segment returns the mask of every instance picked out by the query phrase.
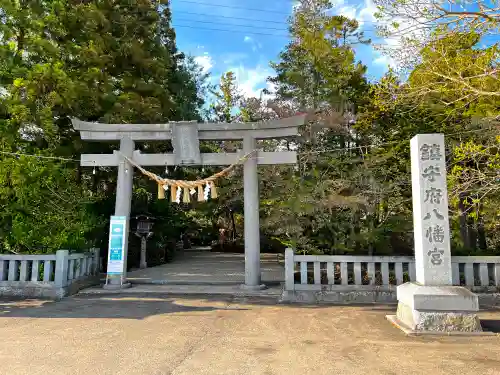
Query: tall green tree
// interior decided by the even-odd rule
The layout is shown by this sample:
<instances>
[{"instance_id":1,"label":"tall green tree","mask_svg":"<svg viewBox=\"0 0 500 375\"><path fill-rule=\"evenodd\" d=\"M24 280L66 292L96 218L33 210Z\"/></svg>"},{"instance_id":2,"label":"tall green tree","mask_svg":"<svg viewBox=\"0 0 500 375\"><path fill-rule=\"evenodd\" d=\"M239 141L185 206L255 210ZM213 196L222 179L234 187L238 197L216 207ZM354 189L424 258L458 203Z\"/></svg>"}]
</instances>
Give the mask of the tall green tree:
<instances>
[{"instance_id":1,"label":"tall green tree","mask_svg":"<svg viewBox=\"0 0 500 375\"><path fill-rule=\"evenodd\" d=\"M312 252L382 254L412 254L412 228L409 141L416 133L446 133L450 170L450 196L451 200L453 252L493 251L498 245L497 216L490 213L497 203L498 167L498 149L494 131L498 110L496 81L497 46L486 47L478 46L484 34L473 28L448 35L438 26L416 51L417 57L405 81L400 81L392 71L379 82L368 85L354 62L354 55L347 39L327 33L328 26L340 21L323 11L330 6L327 1L303 1L291 20L291 30L294 40L281 55L281 61L274 65L278 74L273 80L277 87L277 96L293 104L295 108L315 108L294 147L300 153L297 171L282 171L266 179L267 184L275 184L277 195L268 191L265 226L282 241L301 250ZM361 38L353 29L351 43ZM349 107L337 104L347 102L353 104ZM410 2L399 3L403 7Z\"/></svg>"},{"instance_id":2,"label":"tall green tree","mask_svg":"<svg viewBox=\"0 0 500 375\"><path fill-rule=\"evenodd\" d=\"M421 80L414 80L407 86L405 91L408 96L417 96L424 101L427 94L432 93L445 96L443 102L467 100L470 104L480 99L498 102L500 97L500 82L498 74L499 68L498 64L500 53L497 37L500 31L500 3L496 0L470 2L461 0L450 0L446 2L423 0L375 0L378 10L376 17L380 20L379 33L393 41L389 46L381 46L382 50L389 55L403 72L408 74L416 68L420 71Z\"/></svg>"},{"instance_id":3,"label":"tall green tree","mask_svg":"<svg viewBox=\"0 0 500 375\"><path fill-rule=\"evenodd\" d=\"M474 31L466 33L455 33L451 35L441 35L444 30L438 30L434 40L428 42L420 51L421 61L411 72L404 90L400 90L400 95L417 97L424 101L434 103L439 106L443 111L448 112L456 110L492 121L500 125L500 80L498 76L499 67L500 49L498 44L485 47L481 46L482 34Z\"/></svg>"},{"instance_id":4,"label":"tall green tree","mask_svg":"<svg viewBox=\"0 0 500 375\"><path fill-rule=\"evenodd\" d=\"M71 117L92 121L123 123L165 122L171 120L200 119L203 103L193 65L177 51L168 2L105 0L90 2L56 1L0 0L0 76L1 94L0 143L2 152L33 154L48 157L79 159L79 154L86 152L110 152L109 146L81 142L79 134L73 131L70 122ZM35 251L41 247L49 251L65 246L83 246L105 227L105 220L112 212L116 179L114 170L96 170L96 174L79 168L77 162L60 163L57 159L13 158L4 154L0 162L1 200L0 232L3 248L15 251ZM146 182L139 176L135 181L137 195ZM158 147L152 144L144 144L145 149Z\"/></svg>"},{"instance_id":5,"label":"tall green tree","mask_svg":"<svg viewBox=\"0 0 500 375\"><path fill-rule=\"evenodd\" d=\"M350 235L356 217L348 218L347 211L364 206L364 200L356 190L346 189L342 181L349 180L354 167L362 158L359 152L343 150L357 144L350 119L367 86L364 75L366 67L356 61L353 45L359 43L369 43L360 31L357 21L330 14L331 2L320 0L301 1L290 20L290 31L293 39L280 55L280 61L271 64L278 74L269 80L275 84L277 100L291 106L292 112L305 111L309 113L307 125L301 131L298 141L288 143L286 147L297 150L299 154L299 162L296 170L288 168L278 171L266 181L266 185L272 187L266 199L272 203L266 206L266 228L287 245L306 251L335 252L353 251L356 247Z\"/></svg>"},{"instance_id":6,"label":"tall green tree","mask_svg":"<svg viewBox=\"0 0 500 375\"><path fill-rule=\"evenodd\" d=\"M358 22L342 16L330 15L329 10L332 6L331 2L327 0L309 0L300 2L290 20L290 31L292 40L280 55L280 62L270 64L276 70L277 75L269 80L277 86L276 94L279 98L292 100L301 108L317 109L333 105L340 106L344 101L352 99L355 94L354 88L360 88L366 68L360 63L356 62L353 48L353 44L362 43L369 43L360 31Z\"/></svg>"},{"instance_id":7,"label":"tall green tree","mask_svg":"<svg viewBox=\"0 0 500 375\"><path fill-rule=\"evenodd\" d=\"M237 78L233 71L229 71L222 74L217 90L212 88L211 93L215 97L215 101L211 106L212 116L214 121L223 122L232 122L238 115L239 105L242 99L242 95L239 91L237 83Z\"/></svg>"}]
</instances>

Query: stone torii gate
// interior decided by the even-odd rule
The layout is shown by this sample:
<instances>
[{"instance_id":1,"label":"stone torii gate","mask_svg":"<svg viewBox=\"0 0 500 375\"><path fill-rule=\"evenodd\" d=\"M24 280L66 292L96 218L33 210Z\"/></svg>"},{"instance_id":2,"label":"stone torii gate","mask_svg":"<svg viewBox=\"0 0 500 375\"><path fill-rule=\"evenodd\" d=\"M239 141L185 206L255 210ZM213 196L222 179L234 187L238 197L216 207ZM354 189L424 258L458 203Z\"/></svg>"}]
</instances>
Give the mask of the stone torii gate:
<instances>
[{"instance_id":1,"label":"stone torii gate","mask_svg":"<svg viewBox=\"0 0 500 375\"><path fill-rule=\"evenodd\" d=\"M85 122L72 118L73 128L80 132L81 139L91 141L120 141L120 150L111 154L81 154L81 166L95 167L100 166L118 166L118 175L116 196L115 215L126 217L126 229L128 233L133 184L133 165L122 156L125 156L140 166L172 166L177 165L190 166L231 165L245 155L253 153L244 163L244 231L245 253L245 289L261 289L260 256L259 195L257 166L275 164L295 164L297 157L295 151L271 152L256 152L256 141L260 139L275 139L298 136L298 126L305 124L306 114L287 118L255 123L216 123L172 122L161 124L109 124ZM235 153L200 153L199 140L243 140L243 150ZM135 141L161 141L172 140L174 154L144 154L135 149ZM126 271L128 247L128 234L125 236L123 269L123 285L126 285ZM110 279L111 283L118 287L122 284L118 280Z\"/></svg>"}]
</instances>

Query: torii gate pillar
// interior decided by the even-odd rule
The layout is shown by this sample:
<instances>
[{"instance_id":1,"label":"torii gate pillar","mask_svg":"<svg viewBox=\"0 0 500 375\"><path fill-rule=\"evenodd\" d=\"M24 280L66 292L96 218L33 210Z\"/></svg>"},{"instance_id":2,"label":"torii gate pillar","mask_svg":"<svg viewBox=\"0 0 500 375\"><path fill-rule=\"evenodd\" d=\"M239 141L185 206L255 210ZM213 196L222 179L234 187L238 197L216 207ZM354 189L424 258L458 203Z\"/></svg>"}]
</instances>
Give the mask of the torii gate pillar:
<instances>
[{"instance_id":1,"label":"torii gate pillar","mask_svg":"<svg viewBox=\"0 0 500 375\"><path fill-rule=\"evenodd\" d=\"M134 173L133 166L125 159L121 157L118 167L118 174L116 191L115 212L115 216L123 216L127 218L126 223L125 230L127 234L124 240L124 247L122 280L126 280L127 266L128 240L129 236L131 205L133 189L133 179ZM127 157L132 158L135 148L135 143L132 139L125 137L120 140L120 152ZM118 287L127 287L131 285L125 282L123 285L119 278L110 278L108 284L111 288Z\"/></svg>"},{"instance_id":2,"label":"torii gate pillar","mask_svg":"<svg viewBox=\"0 0 500 375\"><path fill-rule=\"evenodd\" d=\"M244 166L244 216L245 260L245 283L244 287L248 289L260 289L265 287L261 285L260 258L260 233L259 210L259 185L258 180L257 157L252 157L245 161ZM246 155L256 149L256 141L254 137L247 135L243 141L243 150Z\"/></svg>"}]
</instances>

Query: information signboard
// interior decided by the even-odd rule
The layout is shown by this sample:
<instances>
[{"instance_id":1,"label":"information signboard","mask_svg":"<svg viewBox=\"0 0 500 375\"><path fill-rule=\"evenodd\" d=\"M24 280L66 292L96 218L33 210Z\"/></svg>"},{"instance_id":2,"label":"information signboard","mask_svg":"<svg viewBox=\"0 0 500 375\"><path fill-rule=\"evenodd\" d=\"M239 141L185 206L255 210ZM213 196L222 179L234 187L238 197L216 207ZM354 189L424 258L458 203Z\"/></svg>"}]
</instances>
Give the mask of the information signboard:
<instances>
[{"instance_id":1,"label":"information signboard","mask_svg":"<svg viewBox=\"0 0 500 375\"><path fill-rule=\"evenodd\" d=\"M112 216L110 223L109 242L108 251L107 274L110 275L122 275L124 268L124 250L126 231L126 216Z\"/></svg>"}]
</instances>

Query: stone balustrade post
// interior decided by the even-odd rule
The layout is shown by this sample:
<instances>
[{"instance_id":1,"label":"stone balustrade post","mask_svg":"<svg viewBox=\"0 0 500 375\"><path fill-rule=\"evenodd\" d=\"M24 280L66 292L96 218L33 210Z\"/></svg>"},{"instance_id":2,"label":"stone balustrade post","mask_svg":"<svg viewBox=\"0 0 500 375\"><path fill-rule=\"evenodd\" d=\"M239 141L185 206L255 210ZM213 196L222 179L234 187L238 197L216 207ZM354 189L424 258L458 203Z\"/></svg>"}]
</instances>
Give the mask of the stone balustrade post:
<instances>
[{"instance_id":1,"label":"stone balustrade post","mask_svg":"<svg viewBox=\"0 0 500 375\"><path fill-rule=\"evenodd\" d=\"M294 275L295 270L294 253L293 249L289 248L288 247L285 251L285 289L288 291L293 291L295 288L295 282L294 278L295 274Z\"/></svg>"},{"instance_id":2,"label":"stone balustrade post","mask_svg":"<svg viewBox=\"0 0 500 375\"><path fill-rule=\"evenodd\" d=\"M58 250L56 253L55 276L54 280L56 288L62 288L68 285L68 273L69 265L68 267L69 259L69 250Z\"/></svg>"},{"instance_id":3,"label":"stone balustrade post","mask_svg":"<svg viewBox=\"0 0 500 375\"><path fill-rule=\"evenodd\" d=\"M94 253L92 267L92 275L97 275L97 277L100 273L101 269L100 249L98 248L91 248L91 252L93 252Z\"/></svg>"}]
</instances>

